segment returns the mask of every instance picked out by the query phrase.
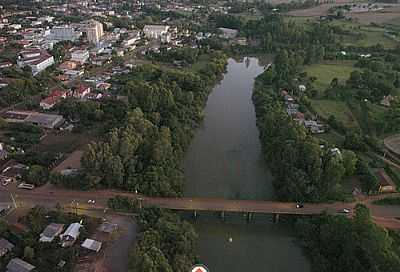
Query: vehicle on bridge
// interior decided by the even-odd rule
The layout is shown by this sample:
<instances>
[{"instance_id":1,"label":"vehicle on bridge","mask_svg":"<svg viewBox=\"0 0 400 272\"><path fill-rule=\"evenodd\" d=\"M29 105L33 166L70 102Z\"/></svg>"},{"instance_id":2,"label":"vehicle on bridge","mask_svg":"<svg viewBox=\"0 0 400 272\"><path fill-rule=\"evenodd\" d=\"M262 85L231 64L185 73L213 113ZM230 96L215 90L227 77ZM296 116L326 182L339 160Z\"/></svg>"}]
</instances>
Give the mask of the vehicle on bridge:
<instances>
[{"instance_id":1,"label":"vehicle on bridge","mask_svg":"<svg viewBox=\"0 0 400 272\"><path fill-rule=\"evenodd\" d=\"M27 183L20 183L18 186L19 189L23 189L32 190L35 188L35 185Z\"/></svg>"}]
</instances>

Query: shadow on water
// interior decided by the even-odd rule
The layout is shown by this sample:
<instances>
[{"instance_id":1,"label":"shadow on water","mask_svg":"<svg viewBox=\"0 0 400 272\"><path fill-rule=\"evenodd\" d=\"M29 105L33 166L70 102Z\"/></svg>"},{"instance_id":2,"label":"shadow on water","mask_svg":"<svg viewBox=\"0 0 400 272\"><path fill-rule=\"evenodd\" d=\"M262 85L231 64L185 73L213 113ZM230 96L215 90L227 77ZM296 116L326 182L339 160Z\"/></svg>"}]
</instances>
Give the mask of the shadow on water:
<instances>
[{"instance_id":1,"label":"shadow on water","mask_svg":"<svg viewBox=\"0 0 400 272\"><path fill-rule=\"evenodd\" d=\"M185 196L208 197L214 197L232 199L271 199L274 195L272 184L272 177L262 157L253 103L251 99L253 86L255 77L263 72L264 68L256 58L245 58L240 61L232 59L228 61L227 73L219 84L215 86L209 97L204 113L204 119L203 124L197 131L186 156L184 163L186 181ZM273 224L270 215L255 215L251 223L247 224L243 214L228 214L223 222L216 214L208 213L200 213L194 224L199 234L199 250L200 260L208 266L211 272L260 271L277 272L296 271L300 272L309 271L309 265L300 248L296 247L288 227L283 224Z\"/></svg>"}]
</instances>

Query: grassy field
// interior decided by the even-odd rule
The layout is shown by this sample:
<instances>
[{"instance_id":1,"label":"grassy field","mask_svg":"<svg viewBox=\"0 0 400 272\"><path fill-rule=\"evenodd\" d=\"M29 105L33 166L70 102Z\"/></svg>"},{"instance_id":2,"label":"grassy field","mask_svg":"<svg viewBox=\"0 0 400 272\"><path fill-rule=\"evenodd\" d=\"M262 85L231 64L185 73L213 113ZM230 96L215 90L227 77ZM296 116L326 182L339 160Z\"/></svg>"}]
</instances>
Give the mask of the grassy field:
<instances>
[{"instance_id":1,"label":"grassy field","mask_svg":"<svg viewBox=\"0 0 400 272\"><path fill-rule=\"evenodd\" d=\"M329 24L339 26L352 32L351 35L344 36L342 43L345 46L349 46L366 47L373 46L377 44L381 44L386 48L395 48L398 44L398 42L384 35L388 29L381 27L365 25L356 22L346 21L334 21Z\"/></svg>"},{"instance_id":2,"label":"grassy field","mask_svg":"<svg viewBox=\"0 0 400 272\"><path fill-rule=\"evenodd\" d=\"M382 128L379 124L384 118L387 108L377 104L369 103L371 102L365 103L361 103L355 100L348 103L349 106L352 112L361 128L365 133L373 135L378 136L383 132Z\"/></svg>"},{"instance_id":3,"label":"grassy field","mask_svg":"<svg viewBox=\"0 0 400 272\"><path fill-rule=\"evenodd\" d=\"M85 150L87 144L91 142L96 140L96 136L89 133L81 133L61 132L55 131L45 136L42 141L38 144L32 148L37 152L42 152L65 153L70 153L77 149Z\"/></svg>"},{"instance_id":4,"label":"grassy field","mask_svg":"<svg viewBox=\"0 0 400 272\"><path fill-rule=\"evenodd\" d=\"M358 127L358 122L354 117L352 113L345 102L333 100L317 100L315 99L310 101L313 108L317 113L320 116L327 119L332 115L336 118L336 120L341 122L347 128L353 128Z\"/></svg>"},{"instance_id":5,"label":"grassy field","mask_svg":"<svg viewBox=\"0 0 400 272\"><path fill-rule=\"evenodd\" d=\"M316 137L327 142L336 146L342 146L344 141L344 137L336 132L334 131L329 131L329 132L321 134L316 134L315 137Z\"/></svg>"},{"instance_id":6,"label":"grassy field","mask_svg":"<svg viewBox=\"0 0 400 272\"><path fill-rule=\"evenodd\" d=\"M309 76L313 76L317 78L314 84L315 88L320 92L325 90L330 84L333 78L338 78L342 82L348 79L352 71L354 71L356 68L353 67L355 61L336 61L332 62L325 62L320 64L316 64L309 66L307 66L305 70Z\"/></svg>"},{"instance_id":7,"label":"grassy field","mask_svg":"<svg viewBox=\"0 0 400 272\"><path fill-rule=\"evenodd\" d=\"M361 39L359 39L352 37L348 37L345 39L343 44L346 46L351 46L368 47L373 46L377 44L380 44L389 49L394 48L395 48L398 43L394 40L385 36L384 34L385 30L383 28L379 28L363 27L360 32L363 35Z\"/></svg>"}]
</instances>

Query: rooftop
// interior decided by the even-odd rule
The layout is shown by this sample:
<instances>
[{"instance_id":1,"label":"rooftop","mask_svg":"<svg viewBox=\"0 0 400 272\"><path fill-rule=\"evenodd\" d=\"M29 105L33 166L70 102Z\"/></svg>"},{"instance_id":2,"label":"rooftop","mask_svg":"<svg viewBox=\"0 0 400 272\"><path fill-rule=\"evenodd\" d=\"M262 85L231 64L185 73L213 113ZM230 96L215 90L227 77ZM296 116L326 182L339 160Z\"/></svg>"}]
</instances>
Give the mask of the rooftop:
<instances>
[{"instance_id":1,"label":"rooftop","mask_svg":"<svg viewBox=\"0 0 400 272\"><path fill-rule=\"evenodd\" d=\"M98 252L100 251L102 244L102 243L92 239L87 239L80 245L83 247L90 250Z\"/></svg>"},{"instance_id":2,"label":"rooftop","mask_svg":"<svg viewBox=\"0 0 400 272\"><path fill-rule=\"evenodd\" d=\"M26 262L19 258L14 258L8 263L7 268L7 272L28 272L33 270L36 267Z\"/></svg>"}]
</instances>

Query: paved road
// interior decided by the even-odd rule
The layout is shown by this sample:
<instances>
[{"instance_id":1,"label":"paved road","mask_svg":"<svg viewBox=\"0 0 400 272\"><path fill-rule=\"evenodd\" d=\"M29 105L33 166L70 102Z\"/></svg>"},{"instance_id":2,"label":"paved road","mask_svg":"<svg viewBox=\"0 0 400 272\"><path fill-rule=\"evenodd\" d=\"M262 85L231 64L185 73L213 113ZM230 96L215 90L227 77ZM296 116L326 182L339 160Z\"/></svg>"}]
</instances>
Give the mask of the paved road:
<instances>
[{"instance_id":1,"label":"paved road","mask_svg":"<svg viewBox=\"0 0 400 272\"><path fill-rule=\"evenodd\" d=\"M107 199L118 195L132 197L140 200L143 206L154 206L174 210L207 211L245 212L275 214L284 214L307 215L318 214L325 212L333 214L339 213L345 209L352 210L357 203L362 203L369 207L372 215L378 223L384 226L400 229L400 206L380 206L372 204L373 200L380 199L390 195L381 195L365 198L351 203L337 202L331 203L313 204L305 203L303 208L296 208L296 203L292 202L263 201L245 200L232 200L209 198L172 198L146 197L132 193L108 190L96 191L74 191L62 189L58 189L51 186L46 186L32 190L19 190L14 187L0 187L0 201L13 203L12 197L18 207L30 207L35 205L54 206L57 202L62 205L80 209L107 209ZM93 199L97 202L94 204L88 204L88 199ZM393 194L390 196L400 196L400 194Z\"/></svg>"}]
</instances>

